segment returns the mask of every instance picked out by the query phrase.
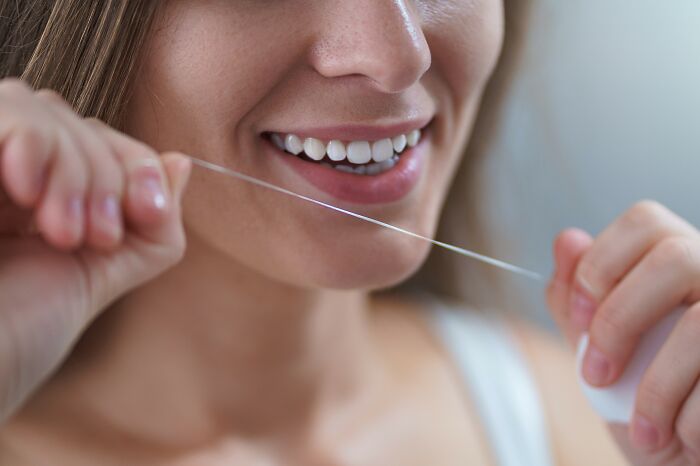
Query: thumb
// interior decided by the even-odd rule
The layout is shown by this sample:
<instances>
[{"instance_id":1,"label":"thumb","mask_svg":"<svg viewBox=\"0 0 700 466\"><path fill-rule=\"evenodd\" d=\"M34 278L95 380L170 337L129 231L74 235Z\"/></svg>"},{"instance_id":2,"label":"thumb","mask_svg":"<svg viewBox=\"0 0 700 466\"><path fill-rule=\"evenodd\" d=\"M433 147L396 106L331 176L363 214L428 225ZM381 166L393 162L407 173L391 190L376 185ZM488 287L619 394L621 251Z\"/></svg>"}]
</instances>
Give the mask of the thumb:
<instances>
[{"instance_id":1,"label":"thumb","mask_svg":"<svg viewBox=\"0 0 700 466\"><path fill-rule=\"evenodd\" d=\"M166 173L173 198L179 204L186 188L191 172L192 165L191 160L187 155L176 152L169 152L162 155L162 162Z\"/></svg>"},{"instance_id":2,"label":"thumb","mask_svg":"<svg viewBox=\"0 0 700 466\"><path fill-rule=\"evenodd\" d=\"M584 253L590 248L593 238L583 230L571 228L561 232L554 241L555 270L547 288L547 302L554 319L571 344L575 347L578 337L578 330L571 324L569 312L569 298L576 267Z\"/></svg>"}]
</instances>

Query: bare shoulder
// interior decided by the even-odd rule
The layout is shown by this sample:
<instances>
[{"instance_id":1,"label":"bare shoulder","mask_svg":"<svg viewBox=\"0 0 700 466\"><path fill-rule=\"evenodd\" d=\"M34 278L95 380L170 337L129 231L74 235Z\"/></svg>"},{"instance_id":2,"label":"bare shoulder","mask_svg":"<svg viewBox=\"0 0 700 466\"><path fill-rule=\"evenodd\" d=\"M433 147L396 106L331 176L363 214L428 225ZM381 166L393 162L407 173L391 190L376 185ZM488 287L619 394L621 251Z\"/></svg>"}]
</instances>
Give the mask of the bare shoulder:
<instances>
[{"instance_id":1,"label":"bare shoulder","mask_svg":"<svg viewBox=\"0 0 700 466\"><path fill-rule=\"evenodd\" d=\"M559 464L567 466L587 466L593 464L602 464L611 466L628 464L612 438L603 420L592 410L579 387L575 371L575 355L564 340L527 322L511 320L511 326L515 331L535 378L543 401L552 440L552 445Z\"/></svg>"}]
</instances>

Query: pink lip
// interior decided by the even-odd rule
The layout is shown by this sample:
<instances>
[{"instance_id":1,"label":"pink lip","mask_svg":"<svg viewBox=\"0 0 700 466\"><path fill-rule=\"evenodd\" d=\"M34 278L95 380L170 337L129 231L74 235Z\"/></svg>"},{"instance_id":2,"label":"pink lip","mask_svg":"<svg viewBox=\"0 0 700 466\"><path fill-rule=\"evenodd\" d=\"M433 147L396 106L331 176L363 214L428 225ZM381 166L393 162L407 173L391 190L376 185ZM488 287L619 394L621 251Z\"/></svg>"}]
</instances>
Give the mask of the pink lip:
<instances>
[{"instance_id":1,"label":"pink lip","mask_svg":"<svg viewBox=\"0 0 700 466\"><path fill-rule=\"evenodd\" d=\"M413 148L407 149L400 155L399 162L391 169L379 175L368 176L345 173L318 163L305 161L296 156L280 151L269 141L263 140L266 149L283 161L308 182L320 190L339 200L356 204L381 204L399 201L408 195L418 182L423 171L424 161L427 151L430 146L430 131L425 131L419 144Z\"/></svg>"},{"instance_id":2,"label":"pink lip","mask_svg":"<svg viewBox=\"0 0 700 466\"><path fill-rule=\"evenodd\" d=\"M428 125L433 117L425 117L420 119L408 120L392 125L344 125L320 127L288 128L281 130L271 130L266 131L282 134L293 134L301 138L302 140L308 137L312 137L324 140L336 140L347 141L358 140L373 141L386 138L390 138L402 134L406 134L415 129L421 129Z\"/></svg>"}]
</instances>

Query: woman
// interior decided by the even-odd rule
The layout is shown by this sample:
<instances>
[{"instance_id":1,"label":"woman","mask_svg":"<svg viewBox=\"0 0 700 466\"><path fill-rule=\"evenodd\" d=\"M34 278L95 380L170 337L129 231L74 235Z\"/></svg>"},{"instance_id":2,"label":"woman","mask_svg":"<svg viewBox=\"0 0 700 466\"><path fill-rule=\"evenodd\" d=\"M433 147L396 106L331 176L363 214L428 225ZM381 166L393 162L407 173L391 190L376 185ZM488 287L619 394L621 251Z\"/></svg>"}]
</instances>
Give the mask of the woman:
<instances>
[{"instance_id":1,"label":"woman","mask_svg":"<svg viewBox=\"0 0 700 466\"><path fill-rule=\"evenodd\" d=\"M408 465L505 464L499 434L488 429L474 388L464 385L463 369L436 328L451 329L466 337L477 325L494 334L510 326L537 387L541 418L549 425L531 451L510 451L526 465L532 457L556 464L625 464L625 459L577 392L569 353L532 328L516 323L463 325L443 305L401 294L373 298L368 292L397 285L415 272L429 253L426 245L358 221L203 170L191 170L191 163L176 149L411 230L432 236L486 85L499 56L504 30L500 1L347 1L173 0L166 2L64 0L2 3L3 76L22 76L25 83L5 78L0 85L3 205L0 250L0 337L1 464L59 464L357 464ZM683 300L691 305L699 300L698 230L654 202L636 204L595 239L580 230L566 230L555 240L556 270L547 291L554 317L571 341L590 328L592 348L585 365L588 381L603 386L615 380L634 348L635 338ZM699 464L700 428L697 356L683 349L700 335L697 305L680 322L640 387L633 427L609 426L627 460L644 465ZM504 392L495 404L508 405L527 381Z\"/></svg>"}]
</instances>

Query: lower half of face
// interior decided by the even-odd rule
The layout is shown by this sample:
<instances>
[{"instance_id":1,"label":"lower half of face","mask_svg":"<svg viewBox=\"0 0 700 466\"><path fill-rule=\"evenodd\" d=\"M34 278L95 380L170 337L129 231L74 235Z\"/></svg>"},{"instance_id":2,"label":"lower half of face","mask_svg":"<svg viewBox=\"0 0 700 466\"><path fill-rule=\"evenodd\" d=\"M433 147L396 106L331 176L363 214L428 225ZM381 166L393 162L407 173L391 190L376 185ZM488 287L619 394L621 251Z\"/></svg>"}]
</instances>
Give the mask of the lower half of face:
<instances>
[{"instance_id":1,"label":"lower half of face","mask_svg":"<svg viewBox=\"0 0 700 466\"><path fill-rule=\"evenodd\" d=\"M315 2L185 1L167 2L154 33L131 106L128 132L161 150L177 150L244 173L295 192L427 236L433 236L444 199L460 159L483 89L499 53L502 29L499 0L425 2L368 1L350 2ZM195 167L184 202L185 223L193 242L272 279L307 288L372 289L394 285L417 270L430 249L427 243L290 196ZM377 33L377 25L393 24L391 32ZM354 32L350 31L344 22L356 24Z\"/></svg>"}]
</instances>

